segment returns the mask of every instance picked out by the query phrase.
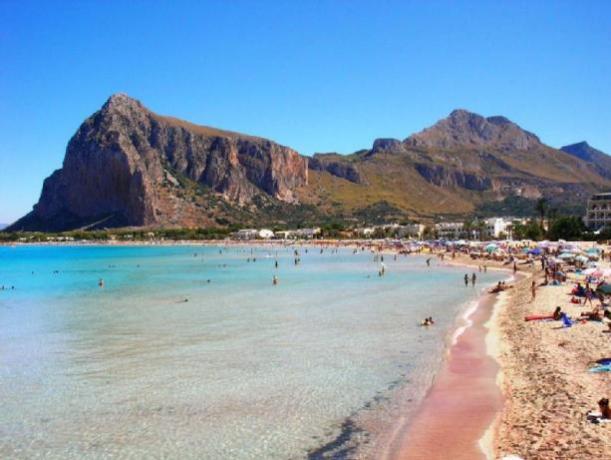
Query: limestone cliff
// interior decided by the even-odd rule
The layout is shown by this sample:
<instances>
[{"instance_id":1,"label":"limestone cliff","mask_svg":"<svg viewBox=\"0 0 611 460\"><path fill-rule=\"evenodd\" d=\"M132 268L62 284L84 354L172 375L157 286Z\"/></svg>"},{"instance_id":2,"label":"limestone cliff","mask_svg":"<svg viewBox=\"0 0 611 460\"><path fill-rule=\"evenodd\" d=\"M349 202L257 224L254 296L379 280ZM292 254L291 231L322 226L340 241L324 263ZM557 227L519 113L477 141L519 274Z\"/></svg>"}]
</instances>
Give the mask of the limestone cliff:
<instances>
[{"instance_id":1,"label":"limestone cliff","mask_svg":"<svg viewBox=\"0 0 611 460\"><path fill-rule=\"evenodd\" d=\"M255 196L264 195L283 202L296 203L295 188L306 185L308 176L307 160L293 150L266 139L200 126L153 113L137 101L124 94L116 94L111 97L100 110L84 121L68 144L62 167L45 180L40 199L32 212L13 225L11 229L46 230L60 230L91 226L144 226L205 224L204 213L194 208L193 200L187 198L181 188L181 179L191 181L215 193L228 202L238 205L249 205ZM176 218L182 215L189 217L184 219Z\"/></svg>"}]
</instances>

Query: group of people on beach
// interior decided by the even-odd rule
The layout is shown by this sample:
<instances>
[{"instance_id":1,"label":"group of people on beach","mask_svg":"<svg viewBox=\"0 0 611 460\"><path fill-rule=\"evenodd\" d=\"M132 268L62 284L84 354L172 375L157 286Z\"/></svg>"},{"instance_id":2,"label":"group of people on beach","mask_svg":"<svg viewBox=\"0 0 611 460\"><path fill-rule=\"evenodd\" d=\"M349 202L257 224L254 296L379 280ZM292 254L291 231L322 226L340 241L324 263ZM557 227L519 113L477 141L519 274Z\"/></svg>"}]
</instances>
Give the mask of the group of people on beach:
<instances>
[{"instance_id":1,"label":"group of people on beach","mask_svg":"<svg viewBox=\"0 0 611 460\"><path fill-rule=\"evenodd\" d=\"M590 305L591 310L581 312L574 320L564 311L560 305L556 306L552 314L548 316L544 315L529 317L525 319L548 319L556 321L562 321L565 328L573 326L576 320L582 323L593 321L607 323L608 330L603 332L611 332L611 310L603 292L598 289L605 283L602 279L597 281L587 276L584 284L579 280L570 291L570 303L582 306ZM568 280L566 274L551 263L544 255L541 259L541 266L545 280L538 286L561 285ZM604 397L598 401L600 413L588 412L587 419L594 423L602 423L611 422L611 411L608 398ZM531 292L531 302L536 299L537 282L533 279L530 286ZM597 305L593 307L593 301L598 301Z\"/></svg>"},{"instance_id":2,"label":"group of people on beach","mask_svg":"<svg viewBox=\"0 0 611 460\"><path fill-rule=\"evenodd\" d=\"M513 285L508 284L504 281L499 281L496 286L489 290L488 292L492 294L494 294L502 292L508 289L513 288Z\"/></svg>"}]
</instances>

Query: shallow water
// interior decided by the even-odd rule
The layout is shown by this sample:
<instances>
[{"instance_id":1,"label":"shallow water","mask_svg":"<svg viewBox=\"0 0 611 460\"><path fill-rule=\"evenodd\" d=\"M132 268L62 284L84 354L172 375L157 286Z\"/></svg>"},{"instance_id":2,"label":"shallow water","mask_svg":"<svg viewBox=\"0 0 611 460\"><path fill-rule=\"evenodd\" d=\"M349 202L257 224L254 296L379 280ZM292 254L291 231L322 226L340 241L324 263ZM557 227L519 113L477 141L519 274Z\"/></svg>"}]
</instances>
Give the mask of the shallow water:
<instances>
[{"instance_id":1,"label":"shallow water","mask_svg":"<svg viewBox=\"0 0 611 460\"><path fill-rule=\"evenodd\" d=\"M222 458L253 459L356 456L351 447L366 439L358 424L363 413L384 418L384 403L396 393L419 395L437 369L458 315L477 296L480 288L502 278L500 273L479 274L478 289L463 287L463 269L437 266L427 269L422 257L385 257L386 276L378 277L379 265L370 253L352 254L352 250L325 251L301 249L301 264L294 265L292 249L277 248L278 269L273 268L277 250L180 246L172 247L0 247L0 285L15 286L15 290L0 291L0 458ZM436 326L427 330L416 325L423 317L433 315ZM277 287L271 284L274 273L280 278ZM98 288L98 279L104 278L105 288Z\"/></svg>"}]
</instances>

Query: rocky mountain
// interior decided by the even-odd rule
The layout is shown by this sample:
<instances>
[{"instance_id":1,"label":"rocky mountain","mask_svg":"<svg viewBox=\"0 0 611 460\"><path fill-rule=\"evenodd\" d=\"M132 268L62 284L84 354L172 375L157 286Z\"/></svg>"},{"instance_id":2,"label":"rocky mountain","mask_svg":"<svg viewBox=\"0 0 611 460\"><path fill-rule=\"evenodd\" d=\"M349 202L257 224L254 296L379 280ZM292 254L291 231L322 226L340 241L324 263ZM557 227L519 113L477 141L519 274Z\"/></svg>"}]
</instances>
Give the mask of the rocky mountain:
<instances>
[{"instance_id":1,"label":"rocky mountain","mask_svg":"<svg viewBox=\"0 0 611 460\"><path fill-rule=\"evenodd\" d=\"M326 219L427 219L439 215L462 215L475 213L481 208L494 209L495 204L517 199L528 203L545 196L560 206L583 206L589 193L611 187L611 166L606 155L580 144L557 150L542 143L538 137L502 116L485 117L463 110L457 110L427 129L403 139L376 139L371 147L348 155L333 153L317 154L310 158L266 139L192 124L175 118L158 115L126 95L118 94L111 97L100 110L84 121L68 144L62 167L45 180L40 198L33 211L11 226L10 230L56 230L126 226L201 226L269 224L287 222L305 224Z\"/></svg>"},{"instance_id":2,"label":"rocky mountain","mask_svg":"<svg viewBox=\"0 0 611 460\"><path fill-rule=\"evenodd\" d=\"M334 165L334 171L318 167L310 172L308 192L300 197L302 201L315 204L331 212L342 211L349 214L382 202L386 204L390 215L404 214L411 217L430 218L440 214L455 215L474 213L483 206L494 209L494 204L515 198L534 203L539 197L547 197L561 208L574 210L583 205L591 192L609 187L609 176L599 166L543 144L537 136L501 116L485 117L463 110L454 110L449 116L430 127L405 139L376 139L370 149L343 156L333 156L331 160L358 172L358 182L342 175L342 168Z\"/></svg>"},{"instance_id":3,"label":"rocky mountain","mask_svg":"<svg viewBox=\"0 0 611 460\"><path fill-rule=\"evenodd\" d=\"M296 202L294 188L308 184L307 160L291 149L265 139L197 125L173 118L158 115L148 110L139 102L123 94L111 96L100 110L84 121L68 144L63 166L44 181L41 197L31 213L12 225L10 229L57 230L86 227L117 226L210 225L227 210L227 204L246 206L253 204L256 197L261 196L289 203Z\"/></svg>"},{"instance_id":4,"label":"rocky mountain","mask_svg":"<svg viewBox=\"0 0 611 460\"><path fill-rule=\"evenodd\" d=\"M578 143L565 146L561 148L561 150L586 162L593 166L599 174L608 179L611 179L611 157L607 154L590 146L587 142L583 141Z\"/></svg>"},{"instance_id":5,"label":"rocky mountain","mask_svg":"<svg viewBox=\"0 0 611 460\"><path fill-rule=\"evenodd\" d=\"M455 110L446 118L438 122L433 126L409 137L404 141L405 145L411 147L447 149L482 148L488 148L492 147L508 151L517 150L525 150L541 146L539 138L533 134L524 130L503 116L496 116L485 118L479 115L463 110Z\"/></svg>"}]
</instances>

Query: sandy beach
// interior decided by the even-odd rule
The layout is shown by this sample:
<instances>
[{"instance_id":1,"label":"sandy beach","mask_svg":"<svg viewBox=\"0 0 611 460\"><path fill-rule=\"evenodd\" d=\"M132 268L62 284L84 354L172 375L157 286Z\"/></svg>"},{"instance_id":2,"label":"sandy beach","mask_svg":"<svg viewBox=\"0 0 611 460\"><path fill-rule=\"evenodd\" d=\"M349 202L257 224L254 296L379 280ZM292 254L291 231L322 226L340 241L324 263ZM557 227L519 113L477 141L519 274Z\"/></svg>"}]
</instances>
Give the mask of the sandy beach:
<instances>
[{"instance_id":1,"label":"sandy beach","mask_svg":"<svg viewBox=\"0 0 611 460\"><path fill-rule=\"evenodd\" d=\"M611 334L603 333L604 327L600 322L577 323L572 327L564 329L559 321L546 321L524 322L524 315L551 311L558 305L574 319L589 308L570 303L571 280L560 286L538 286L535 302L531 302L530 286L531 278L524 278L505 298L496 324L500 347L499 356L502 372L502 384L505 397L505 405L496 434L495 459L510 455L517 455L525 459L572 459L611 458L611 425L595 425L585 420L587 410L597 410L597 401L611 393L611 381L608 373L588 373L593 361L611 355ZM543 278L536 273L533 277L539 285Z\"/></svg>"}]
</instances>

